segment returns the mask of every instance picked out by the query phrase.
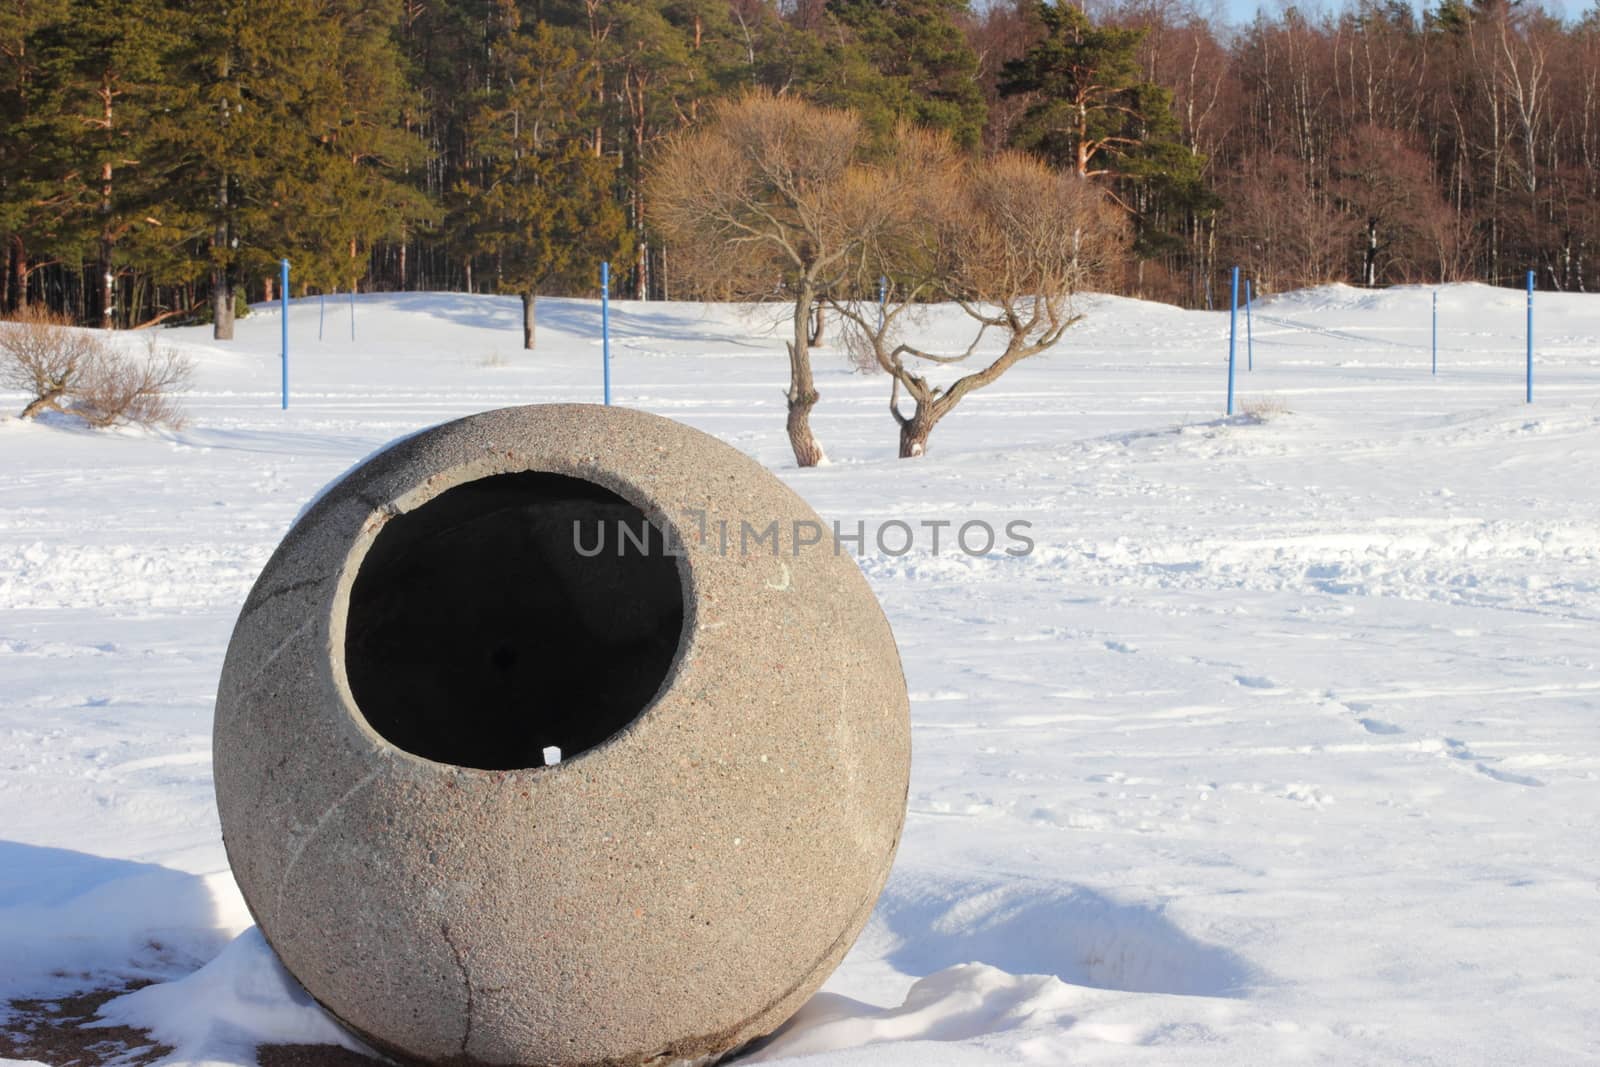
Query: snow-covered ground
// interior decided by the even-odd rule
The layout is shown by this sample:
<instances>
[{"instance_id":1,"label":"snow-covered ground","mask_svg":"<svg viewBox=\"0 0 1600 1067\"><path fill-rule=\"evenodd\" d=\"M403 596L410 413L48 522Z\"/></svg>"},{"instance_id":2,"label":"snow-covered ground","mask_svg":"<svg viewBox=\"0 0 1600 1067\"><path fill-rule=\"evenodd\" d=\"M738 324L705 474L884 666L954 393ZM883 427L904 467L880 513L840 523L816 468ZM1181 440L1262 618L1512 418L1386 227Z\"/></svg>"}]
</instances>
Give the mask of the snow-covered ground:
<instances>
[{"instance_id":1,"label":"snow-covered ground","mask_svg":"<svg viewBox=\"0 0 1600 1067\"><path fill-rule=\"evenodd\" d=\"M867 932L821 994L755 1060L834 1065L1065 1063L1572 1063L1600 1061L1600 297L1540 295L1536 404L1522 403L1522 294L1457 285L1440 291L1440 375L1429 376L1429 289L1315 289L1257 305L1254 372L1239 371L1239 397L1253 417L1222 420L1227 316L1099 297L1060 348L970 398L935 432L927 458L897 461L885 378L853 374L841 353L821 351L815 425L833 464L796 470L783 433L784 360L772 310L614 304L615 399L688 422L745 449L841 524L1027 519L1038 547L1028 556L868 552L860 561L896 629L912 698L915 756L908 822L896 869ZM352 342L345 303L329 302L323 343L315 299L292 307L292 407L278 410L277 310L258 307L225 347L199 329L166 331L200 366L182 433L96 433L0 418L0 1001L156 977L163 983L111 1005L113 1017L155 1027L182 1059L250 1063L254 1041L332 1041L338 1034L283 977L250 924L225 865L211 794L209 731L214 687L235 614L254 576L302 504L336 474L395 436L468 412L515 403L599 399L598 305L541 300L539 351L520 351L514 300L415 294L361 298ZM951 334L959 318L940 311L925 326Z\"/></svg>"}]
</instances>

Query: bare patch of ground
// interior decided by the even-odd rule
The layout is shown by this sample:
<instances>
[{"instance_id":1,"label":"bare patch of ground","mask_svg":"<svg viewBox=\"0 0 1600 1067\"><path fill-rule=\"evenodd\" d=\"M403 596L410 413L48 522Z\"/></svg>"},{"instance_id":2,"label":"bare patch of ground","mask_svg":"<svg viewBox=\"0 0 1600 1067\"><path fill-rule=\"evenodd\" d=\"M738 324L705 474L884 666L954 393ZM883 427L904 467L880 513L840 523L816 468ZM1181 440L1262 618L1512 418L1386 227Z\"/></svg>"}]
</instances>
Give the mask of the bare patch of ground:
<instances>
[{"instance_id":1,"label":"bare patch of ground","mask_svg":"<svg viewBox=\"0 0 1600 1067\"><path fill-rule=\"evenodd\" d=\"M41 1062L56 1067L96 1067L114 1063L120 1067L144 1067L174 1051L153 1041L147 1032L124 1026L85 1027L107 1001L149 983L139 981L122 987L84 992L56 998L18 999L8 1002L6 1015L0 1023L0 1057Z\"/></svg>"},{"instance_id":2,"label":"bare patch of ground","mask_svg":"<svg viewBox=\"0 0 1600 1067\"><path fill-rule=\"evenodd\" d=\"M55 1067L145 1067L173 1053L173 1048L155 1042L148 1032L125 1026L87 1026L107 1001L150 983L136 982L119 987L89 991L55 998L19 999L9 1001L0 1017L0 1058L38 1062ZM385 1067L384 1062L336 1046L295 1044L263 1046L256 1051L259 1067Z\"/></svg>"}]
</instances>

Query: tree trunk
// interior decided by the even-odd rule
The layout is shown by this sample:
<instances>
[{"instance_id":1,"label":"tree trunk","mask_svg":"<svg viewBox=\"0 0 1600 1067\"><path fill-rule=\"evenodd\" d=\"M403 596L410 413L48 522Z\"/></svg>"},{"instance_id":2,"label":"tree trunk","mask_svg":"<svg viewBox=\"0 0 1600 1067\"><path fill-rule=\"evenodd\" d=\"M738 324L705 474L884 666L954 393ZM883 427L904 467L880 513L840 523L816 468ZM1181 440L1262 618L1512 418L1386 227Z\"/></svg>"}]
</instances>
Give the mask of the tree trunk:
<instances>
[{"instance_id":1,"label":"tree trunk","mask_svg":"<svg viewBox=\"0 0 1600 1067\"><path fill-rule=\"evenodd\" d=\"M923 456L926 451L928 438L937 420L928 416L920 405L911 417L900 424L899 458L913 458Z\"/></svg>"},{"instance_id":2,"label":"tree trunk","mask_svg":"<svg viewBox=\"0 0 1600 1067\"><path fill-rule=\"evenodd\" d=\"M818 466L826 457L820 444L812 433L809 423L809 416L819 397L812 388L809 392L789 395L788 411L786 427L798 466L803 468Z\"/></svg>"},{"instance_id":3,"label":"tree trunk","mask_svg":"<svg viewBox=\"0 0 1600 1067\"><path fill-rule=\"evenodd\" d=\"M212 273L212 287L214 334L215 340L232 340L234 336L234 297L232 269L226 262L232 252L229 246L229 179L225 174L219 177L217 195L217 215L213 238L214 254L220 258Z\"/></svg>"},{"instance_id":4,"label":"tree trunk","mask_svg":"<svg viewBox=\"0 0 1600 1067\"><path fill-rule=\"evenodd\" d=\"M813 322L808 341L811 346L818 346L823 344L825 327L825 307L819 303L815 308Z\"/></svg>"},{"instance_id":5,"label":"tree trunk","mask_svg":"<svg viewBox=\"0 0 1600 1067\"><path fill-rule=\"evenodd\" d=\"M14 270L12 258L12 243L8 236L6 243L3 268L4 273L0 280L0 314L8 314L13 312L17 309L12 296L12 284L14 276Z\"/></svg>"},{"instance_id":6,"label":"tree trunk","mask_svg":"<svg viewBox=\"0 0 1600 1067\"><path fill-rule=\"evenodd\" d=\"M234 301L233 280L230 273L226 268L218 267L212 273L212 291L214 326L214 340L232 340L234 336Z\"/></svg>"},{"instance_id":7,"label":"tree trunk","mask_svg":"<svg viewBox=\"0 0 1600 1067\"><path fill-rule=\"evenodd\" d=\"M644 184L644 152L646 125L644 106L644 86L640 84L633 133L633 176L632 180L633 220L636 234L635 297L641 301L649 300L648 273L648 245L644 237L646 222Z\"/></svg>"},{"instance_id":8,"label":"tree trunk","mask_svg":"<svg viewBox=\"0 0 1600 1067\"><path fill-rule=\"evenodd\" d=\"M1369 216L1367 223L1367 242L1364 255L1363 270L1363 284L1367 287L1375 287L1377 283L1378 222L1377 216Z\"/></svg>"},{"instance_id":9,"label":"tree trunk","mask_svg":"<svg viewBox=\"0 0 1600 1067\"><path fill-rule=\"evenodd\" d=\"M27 307L27 247L18 235L14 234L11 237L11 310L21 310Z\"/></svg>"},{"instance_id":10,"label":"tree trunk","mask_svg":"<svg viewBox=\"0 0 1600 1067\"><path fill-rule=\"evenodd\" d=\"M100 328L110 330L115 328L115 278L112 266L112 242L108 237L102 236L99 242L100 302Z\"/></svg>"},{"instance_id":11,"label":"tree trunk","mask_svg":"<svg viewBox=\"0 0 1600 1067\"><path fill-rule=\"evenodd\" d=\"M130 328L137 330L145 329L159 324L171 318L190 314L199 309L197 305L190 304L185 306L177 307L156 313L148 319L136 323Z\"/></svg>"},{"instance_id":12,"label":"tree trunk","mask_svg":"<svg viewBox=\"0 0 1600 1067\"><path fill-rule=\"evenodd\" d=\"M100 328L107 330L115 329L115 280L113 272L113 256L114 240L111 233L111 222L113 187L113 165L108 161L102 165L102 186L99 212L101 219L101 231L97 243L100 292ZM112 112L111 97L108 90L105 96L105 127L109 131L112 125Z\"/></svg>"},{"instance_id":13,"label":"tree trunk","mask_svg":"<svg viewBox=\"0 0 1600 1067\"><path fill-rule=\"evenodd\" d=\"M535 323L536 319L535 304L535 294L529 290L521 294L521 298L523 314L523 342L525 350L533 350L535 346Z\"/></svg>"},{"instance_id":14,"label":"tree trunk","mask_svg":"<svg viewBox=\"0 0 1600 1067\"><path fill-rule=\"evenodd\" d=\"M102 163L101 178L102 184L99 208L100 222L100 233L98 241L98 266L100 278L100 327L106 330L115 329L115 283L112 260L115 241L111 233L114 184L114 171L112 162L108 160ZM101 96L103 108L102 127L109 138L114 128L114 93L109 73L102 76Z\"/></svg>"},{"instance_id":15,"label":"tree trunk","mask_svg":"<svg viewBox=\"0 0 1600 1067\"><path fill-rule=\"evenodd\" d=\"M33 418L42 412L48 410L60 411L59 399L63 394L61 390L53 390L29 402L21 412L19 418L26 420Z\"/></svg>"},{"instance_id":16,"label":"tree trunk","mask_svg":"<svg viewBox=\"0 0 1600 1067\"><path fill-rule=\"evenodd\" d=\"M815 297L814 288L808 283L802 283L801 291L797 294L792 317L793 339L788 345L791 368L791 382L787 397L788 408L787 430L797 463L802 468L816 466L825 460L825 455L809 426L809 415L819 398L812 375L809 350L811 310Z\"/></svg>"}]
</instances>

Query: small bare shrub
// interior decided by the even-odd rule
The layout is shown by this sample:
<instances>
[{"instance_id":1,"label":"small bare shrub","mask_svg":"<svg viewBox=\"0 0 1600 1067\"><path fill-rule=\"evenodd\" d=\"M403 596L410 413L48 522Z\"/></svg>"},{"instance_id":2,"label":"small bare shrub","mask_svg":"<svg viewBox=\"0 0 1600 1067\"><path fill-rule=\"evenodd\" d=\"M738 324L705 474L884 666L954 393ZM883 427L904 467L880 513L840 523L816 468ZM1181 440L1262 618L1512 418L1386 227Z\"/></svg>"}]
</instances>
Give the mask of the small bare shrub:
<instances>
[{"instance_id":1,"label":"small bare shrub","mask_svg":"<svg viewBox=\"0 0 1600 1067\"><path fill-rule=\"evenodd\" d=\"M47 410L66 411L70 393L87 365L104 346L100 340L86 331L71 329L67 318L37 305L21 308L10 322L0 323L0 384L29 393L30 399L21 413L21 418L31 418Z\"/></svg>"},{"instance_id":2,"label":"small bare shrub","mask_svg":"<svg viewBox=\"0 0 1600 1067\"><path fill-rule=\"evenodd\" d=\"M1275 397L1267 397L1258 399L1242 401L1241 411L1249 419L1258 423L1266 422L1289 413L1289 409L1284 401Z\"/></svg>"},{"instance_id":3,"label":"small bare shrub","mask_svg":"<svg viewBox=\"0 0 1600 1067\"><path fill-rule=\"evenodd\" d=\"M71 413L98 427L126 423L135 425L181 427L183 416L173 394L186 388L192 373L192 362L173 348L162 346L151 337L143 355L135 356L107 346L88 363L74 390Z\"/></svg>"},{"instance_id":4,"label":"small bare shrub","mask_svg":"<svg viewBox=\"0 0 1600 1067\"><path fill-rule=\"evenodd\" d=\"M65 317L41 308L24 308L12 321L0 323L0 384L27 392L30 397L20 415L27 419L49 410L76 417L95 428L120 424L180 427L183 418L173 395L187 386L193 370L190 359L150 338L142 357L123 352L93 332L73 328Z\"/></svg>"}]
</instances>

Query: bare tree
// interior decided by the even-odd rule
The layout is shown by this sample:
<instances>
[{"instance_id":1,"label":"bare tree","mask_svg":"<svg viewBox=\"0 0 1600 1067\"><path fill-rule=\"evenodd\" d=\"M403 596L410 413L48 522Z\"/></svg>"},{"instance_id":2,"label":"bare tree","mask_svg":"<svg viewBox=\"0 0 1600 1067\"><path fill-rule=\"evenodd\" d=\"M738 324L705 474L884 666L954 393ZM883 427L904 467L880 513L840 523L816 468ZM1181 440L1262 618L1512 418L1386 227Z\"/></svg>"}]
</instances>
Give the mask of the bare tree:
<instances>
[{"instance_id":1,"label":"bare tree","mask_svg":"<svg viewBox=\"0 0 1600 1067\"><path fill-rule=\"evenodd\" d=\"M1453 233L1446 217L1452 214L1433 180L1432 167L1418 137L1388 128L1363 123L1346 132L1334 143L1332 161L1336 199L1348 216L1366 222L1354 273L1365 286L1412 282L1430 276L1447 276L1460 245L1459 235Z\"/></svg>"},{"instance_id":2,"label":"bare tree","mask_svg":"<svg viewBox=\"0 0 1600 1067\"><path fill-rule=\"evenodd\" d=\"M1073 295L1117 265L1127 245L1126 222L1099 187L1074 175L1056 173L1033 157L1008 152L985 162L931 173L905 223L888 229L880 250L895 281L895 299L881 309L849 301L830 301L848 324L846 339L858 362L869 360L892 376L890 411L899 427L899 455L904 458L924 455L931 430L969 394L990 384L1016 364L1051 349L1080 317L1073 309ZM943 352L906 340L907 327L923 300L952 300L974 325L970 343L961 351ZM937 371L975 359L981 368L940 383ZM1000 351L979 351L992 332L1000 337ZM901 390L910 398L910 412L902 410Z\"/></svg>"},{"instance_id":3,"label":"bare tree","mask_svg":"<svg viewBox=\"0 0 1600 1067\"><path fill-rule=\"evenodd\" d=\"M1305 164L1283 154L1259 152L1246 157L1224 180L1226 206L1221 216L1230 233L1229 251L1264 293L1342 280L1362 221L1342 210L1325 185L1310 178Z\"/></svg>"},{"instance_id":4,"label":"bare tree","mask_svg":"<svg viewBox=\"0 0 1600 1067\"><path fill-rule=\"evenodd\" d=\"M916 179L903 168L864 162L861 127L854 114L760 91L720 106L705 126L670 139L653 161L647 191L653 220L673 249L679 282L691 293L728 300L781 300L792 306L792 335L787 343L790 371L787 430L799 466L814 466L826 457L808 422L818 397L811 366L815 307L859 281L863 259L904 210L907 189Z\"/></svg>"},{"instance_id":5,"label":"bare tree","mask_svg":"<svg viewBox=\"0 0 1600 1067\"><path fill-rule=\"evenodd\" d=\"M24 307L12 321L0 323L0 384L26 392L30 397L19 416L27 420L49 410L72 416L96 428L118 424L180 426L183 418L172 394L186 386L193 369L188 358L150 338L142 358L130 355L90 331L73 328L68 318L37 307Z\"/></svg>"}]
</instances>

